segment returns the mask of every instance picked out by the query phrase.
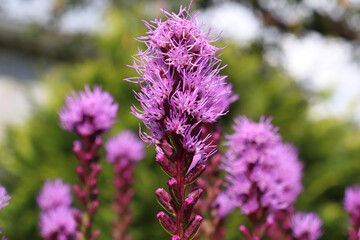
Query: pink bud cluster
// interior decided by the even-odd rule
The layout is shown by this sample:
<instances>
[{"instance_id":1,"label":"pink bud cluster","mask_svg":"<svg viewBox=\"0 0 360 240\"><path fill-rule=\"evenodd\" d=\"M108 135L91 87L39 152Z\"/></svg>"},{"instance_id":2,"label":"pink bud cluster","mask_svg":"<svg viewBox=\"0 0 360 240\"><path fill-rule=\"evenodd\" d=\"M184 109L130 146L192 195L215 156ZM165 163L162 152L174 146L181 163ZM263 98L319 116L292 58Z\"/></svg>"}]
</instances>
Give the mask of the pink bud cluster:
<instances>
[{"instance_id":1,"label":"pink bud cluster","mask_svg":"<svg viewBox=\"0 0 360 240\"><path fill-rule=\"evenodd\" d=\"M113 164L113 169L114 173L113 182L115 189L114 201L112 205L113 209L117 213L117 218L112 220L113 230L112 234L114 240L127 240L132 239L128 233L127 230L132 220L132 214L130 206L130 202L134 194L134 190L132 188L134 182L133 173L137 162L144 158L145 155L143 142L130 130L125 130L108 140L105 146L108 162Z\"/></svg>"}]
</instances>

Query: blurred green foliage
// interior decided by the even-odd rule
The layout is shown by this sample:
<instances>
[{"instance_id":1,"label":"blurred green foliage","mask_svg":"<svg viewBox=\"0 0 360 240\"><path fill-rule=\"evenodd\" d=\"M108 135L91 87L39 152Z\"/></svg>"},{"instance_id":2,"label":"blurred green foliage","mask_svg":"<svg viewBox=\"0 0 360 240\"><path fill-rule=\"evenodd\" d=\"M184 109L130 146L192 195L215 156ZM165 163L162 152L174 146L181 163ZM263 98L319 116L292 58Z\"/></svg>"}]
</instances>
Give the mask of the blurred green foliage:
<instances>
[{"instance_id":1,"label":"blurred green foliage","mask_svg":"<svg viewBox=\"0 0 360 240\"><path fill-rule=\"evenodd\" d=\"M127 77L136 76L136 72L125 66L132 63L131 55L137 52L136 47L141 45L132 38L146 34L146 30L141 21L143 16L134 9L130 11L109 11L108 16L108 29L97 38L98 56L94 59L66 65L59 65L52 69L43 80L49 93L48 102L36 111L24 126L8 128L5 140L1 143L0 160L0 181L8 190L12 197L10 204L1 211L0 225L4 226L4 231L10 240L40 239L38 225L38 210L35 198L46 178L62 177L66 182L77 183L75 172L76 160L72 152L72 142L77 136L59 129L57 112L64 102L64 96L70 93L70 89L82 89L85 84L91 85L100 84L115 97L120 104L118 120L114 128L104 139L126 127L138 131L138 119L131 115L129 107L135 102L132 89L137 89L137 85L121 80ZM239 100L233 104L228 115L218 123L223 126L224 132L230 133L233 118L238 115L245 115L256 120L262 115L274 117L273 123L280 127L280 132L285 140L293 143L298 147L301 158L305 164L304 182L305 190L296 203L297 209L318 212L324 221L324 235L322 239L346 239L346 230L349 226L346 215L341 206L345 186L360 183L360 132L354 123L346 122L333 118L329 118L319 121L311 120L308 115L309 100L314 94L304 90L281 70L267 65L263 58L261 45L256 43L246 49L242 49L230 42L218 42L219 46L229 45L224 49L223 62L229 66L222 71L234 86L234 92L240 96ZM136 240L169 239L157 222L156 215L160 208L155 199L154 189L165 186L166 178L154 160L154 147L147 148L147 158L140 163L135 173L136 181L135 187L136 193L132 206L134 213L134 221L130 230ZM111 239L109 222L113 215L110 205L112 199L113 189L111 182L112 171L110 166L103 160L103 170L100 176L101 200L102 204L97 216L96 227L102 230L101 240ZM245 221L238 212L233 212L227 220L227 239L241 239L237 226Z\"/></svg>"}]
</instances>

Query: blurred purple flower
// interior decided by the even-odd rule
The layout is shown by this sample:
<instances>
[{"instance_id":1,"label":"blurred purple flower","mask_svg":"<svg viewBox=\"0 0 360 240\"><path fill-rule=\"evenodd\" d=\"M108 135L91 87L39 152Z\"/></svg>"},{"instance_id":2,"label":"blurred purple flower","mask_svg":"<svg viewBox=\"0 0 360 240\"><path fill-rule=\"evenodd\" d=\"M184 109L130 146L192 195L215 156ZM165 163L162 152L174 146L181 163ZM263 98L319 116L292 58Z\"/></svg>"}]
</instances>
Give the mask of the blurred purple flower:
<instances>
[{"instance_id":1,"label":"blurred purple flower","mask_svg":"<svg viewBox=\"0 0 360 240\"><path fill-rule=\"evenodd\" d=\"M8 202L11 198L7 193L6 189L0 185L0 209L1 209L8 205L9 204Z\"/></svg>"},{"instance_id":2,"label":"blurred purple flower","mask_svg":"<svg viewBox=\"0 0 360 240\"><path fill-rule=\"evenodd\" d=\"M73 200L71 194L71 189L70 185L65 183L60 179L57 179L53 181L48 180L45 183L42 189L37 198L37 201L40 208L44 211L46 211L54 208L63 206L65 207L69 207L72 203Z\"/></svg>"},{"instance_id":3,"label":"blurred purple flower","mask_svg":"<svg viewBox=\"0 0 360 240\"><path fill-rule=\"evenodd\" d=\"M229 199L229 194L225 192L223 192L219 194L215 202L215 206L214 207L218 206L218 215L220 218L224 218L235 208L234 204L230 198Z\"/></svg>"},{"instance_id":4,"label":"blurred purple flower","mask_svg":"<svg viewBox=\"0 0 360 240\"><path fill-rule=\"evenodd\" d=\"M144 150L144 145L142 141L138 137L135 133L129 130L125 130L108 140L105 146L107 157L108 162L112 163L124 161L131 161L136 162L144 158L145 153Z\"/></svg>"},{"instance_id":5,"label":"blurred purple flower","mask_svg":"<svg viewBox=\"0 0 360 240\"><path fill-rule=\"evenodd\" d=\"M73 131L81 135L87 136L92 134L105 132L111 128L117 116L118 104L114 102L113 97L107 92L102 90L100 86L95 86L92 92L89 86L85 86L85 91L73 92L72 96L67 96L65 104L59 113L60 121L62 128L68 131Z\"/></svg>"},{"instance_id":6,"label":"blurred purple flower","mask_svg":"<svg viewBox=\"0 0 360 240\"><path fill-rule=\"evenodd\" d=\"M354 186L346 188L345 192L344 203L345 210L350 214L356 214L354 213L360 214L360 186Z\"/></svg>"},{"instance_id":7,"label":"blurred purple flower","mask_svg":"<svg viewBox=\"0 0 360 240\"><path fill-rule=\"evenodd\" d=\"M297 150L290 144L283 144L280 136L277 132L277 128L271 124L271 118L266 119L262 117L259 123L254 122L244 117L240 117L235 120L234 130L235 134L227 136L228 141L225 143L228 147L225 156L223 167L228 174L226 175L227 185L227 189L225 192L233 206L240 208L243 214L252 214L260 208L271 208L269 210L284 209L293 204L302 189L301 179L302 177L302 165L298 158Z\"/></svg>"},{"instance_id":8,"label":"blurred purple flower","mask_svg":"<svg viewBox=\"0 0 360 240\"><path fill-rule=\"evenodd\" d=\"M40 218L41 236L46 239L69 240L74 239L76 229L76 222L74 218L73 212L74 210L68 207L61 206L56 208L55 208L45 212L41 213Z\"/></svg>"},{"instance_id":9,"label":"blurred purple flower","mask_svg":"<svg viewBox=\"0 0 360 240\"><path fill-rule=\"evenodd\" d=\"M321 228L322 224L322 222L318 215L314 213L298 212L293 215L291 222L291 226L293 234L293 236L297 239L301 239L316 240L320 238L322 234Z\"/></svg>"}]
</instances>

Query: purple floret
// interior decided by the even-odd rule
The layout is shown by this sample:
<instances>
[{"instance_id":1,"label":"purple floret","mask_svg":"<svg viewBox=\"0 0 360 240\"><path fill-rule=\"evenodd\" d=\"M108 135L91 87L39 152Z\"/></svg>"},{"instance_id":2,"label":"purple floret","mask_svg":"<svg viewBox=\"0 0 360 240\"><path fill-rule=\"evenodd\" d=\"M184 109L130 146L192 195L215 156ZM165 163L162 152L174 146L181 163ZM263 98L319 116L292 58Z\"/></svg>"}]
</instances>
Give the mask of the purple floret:
<instances>
[{"instance_id":1,"label":"purple floret","mask_svg":"<svg viewBox=\"0 0 360 240\"><path fill-rule=\"evenodd\" d=\"M74 239L75 234L76 230L76 224L73 213L74 210L68 207L58 207L45 212L40 215L40 220L41 236L47 239L56 239L63 240Z\"/></svg>"},{"instance_id":2,"label":"purple floret","mask_svg":"<svg viewBox=\"0 0 360 240\"><path fill-rule=\"evenodd\" d=\"M138 137L135 133L129 130L125 130L108 140L105 146L107 157L108 162L112 163L124 161L129 161L136 162L144 158L145 153L144 150L144 145L142 141Z\"/></svg>"},{"instance_id":3,"label":"purple floret","mask_svg":"<svg viewBox=\"0 0 360 240\"><path fill-rule=\"evenodd\" d=\"M314 213L298 212L293 215L291 222L291 227L293 234L293 236L297 239L301 239L316 240L320 238L322 234L321 228L322 224L322 222L318 215Z\"/></svg>"},{"instance_id":4,"label":"purple floret","mask_svg":"<svg viewBox=\"0 0 360 240\"><path fill-rule=\"evenodd\" d=\"M57 179L53 181L48 180L45 183L42 189L37 198L37 201L40 208L44 211L63 206L65 207L69 207L72 203L73 200L71 194L71 189L70 185L65 183L60 179Z\"/></svg>"},{"instance_id":5,"label":"purple floret","mask_svg":"<svg viewBox=\"0 0 360 240\"><path fill-rule=\"evenodd\" d=\"M270 206L274 209L285 209L295 202L295 201L302 190L302 186L301 182L303 165L299 160L297 151L295 147L290 144L281 144L274 149L274 154L276 159L275 164L272 169L267 176L267 190L261 199L262 203L266 206Z\"/></svg>"},{"instance_id":6,"label":"purple floret","mask_svg":"<svg viewBox=\"0 0 360 240\"><path fill-rule=\"evenodd\" d=\"M116 119L118 107L118 104L114 102L113 97L107 92L102 90L100 86L95 86L92 91L89 86L85 86L85 91L73 92L72 96L67 96L65 100L65 104L59 113L61 126L64 129L68 131L74 131L80 135L87 136L98 133L102 133L110 129L114 123Z\"/></svg>"}]
</instances>

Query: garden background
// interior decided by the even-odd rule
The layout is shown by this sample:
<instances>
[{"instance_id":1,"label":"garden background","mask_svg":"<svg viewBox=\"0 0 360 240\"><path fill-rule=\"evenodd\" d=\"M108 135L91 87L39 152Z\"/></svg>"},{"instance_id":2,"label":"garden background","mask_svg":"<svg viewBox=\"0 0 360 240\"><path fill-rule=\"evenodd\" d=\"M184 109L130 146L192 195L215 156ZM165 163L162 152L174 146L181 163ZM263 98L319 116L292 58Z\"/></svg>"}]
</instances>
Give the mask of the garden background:
<instances>
[{"instance_id":1,"label":"garden background","mask_svg":"<svg viewBox=\"0 0 360 240\"><path fill-rule=\"evenodd\" d=\"M219 47L226 47L221 58L227 66L222 72L234 86L234 92L239 95L239 100L233 103L228 114L221 119L220 123L225 133L231 133L231 124L236 115L245 115L258 121L261 115L273 116L273 123L279 127L284 140L292 143L299 149L300 157L305 164L303 181L304 190L296 202L297 209L317 212L324 222L322 239L346 239L349 226L348 217L342 206L342 202L345 186L360 183L360 60L360 0L276 0L267 1L257 0L215 1L199 0L193 2L191 9L194 13L200 11L199 20L214 28L215 32L222 30L223 39L215 44ZM76 136L59 128L57 113L71 89L81 90L85 84L93 85L99 84L113 95L120 105L118 121L112 131L106 134L105 139L126 127L138 132L139 120L130 114L130 107L135 101L132 89L138 89L138 85L127 82L123 78L136 76L136 72L125 66L132 63L132 56L142 44L133 39L146 34L146 29L141 20L152 20L156 16L164 17L159 8L178 11L180 4L189 5L189 1L73 0L1 0L0 5L0 121L1 125L0 156L0 184L5 186L11 196L10 205L0 212L0 224L9 240L39 239L38 216L39 211L35 198L45 179L61 177L67 182L73 183L77 182L75 171L77 161L72 151L72 143ZM139 163L135 173L135 186L136 194L132 204L134 220L130 230L135 240L168 239L167 235L161 228L156 219L156 214L160 209L155 198L154 190L165 185L166 177L154 161L155 155L154 146L149 146L146 158ZM103 167L99 180L101 206L96 217L96 226L102 230L101 240L111 239L111 226L109 222L113 215L110 205L114 188L111 184L112 168L102 159ZM246 220L236 210L227 219L227 239L242 239L237 227Z\"/></svg>"}]
</instances>

